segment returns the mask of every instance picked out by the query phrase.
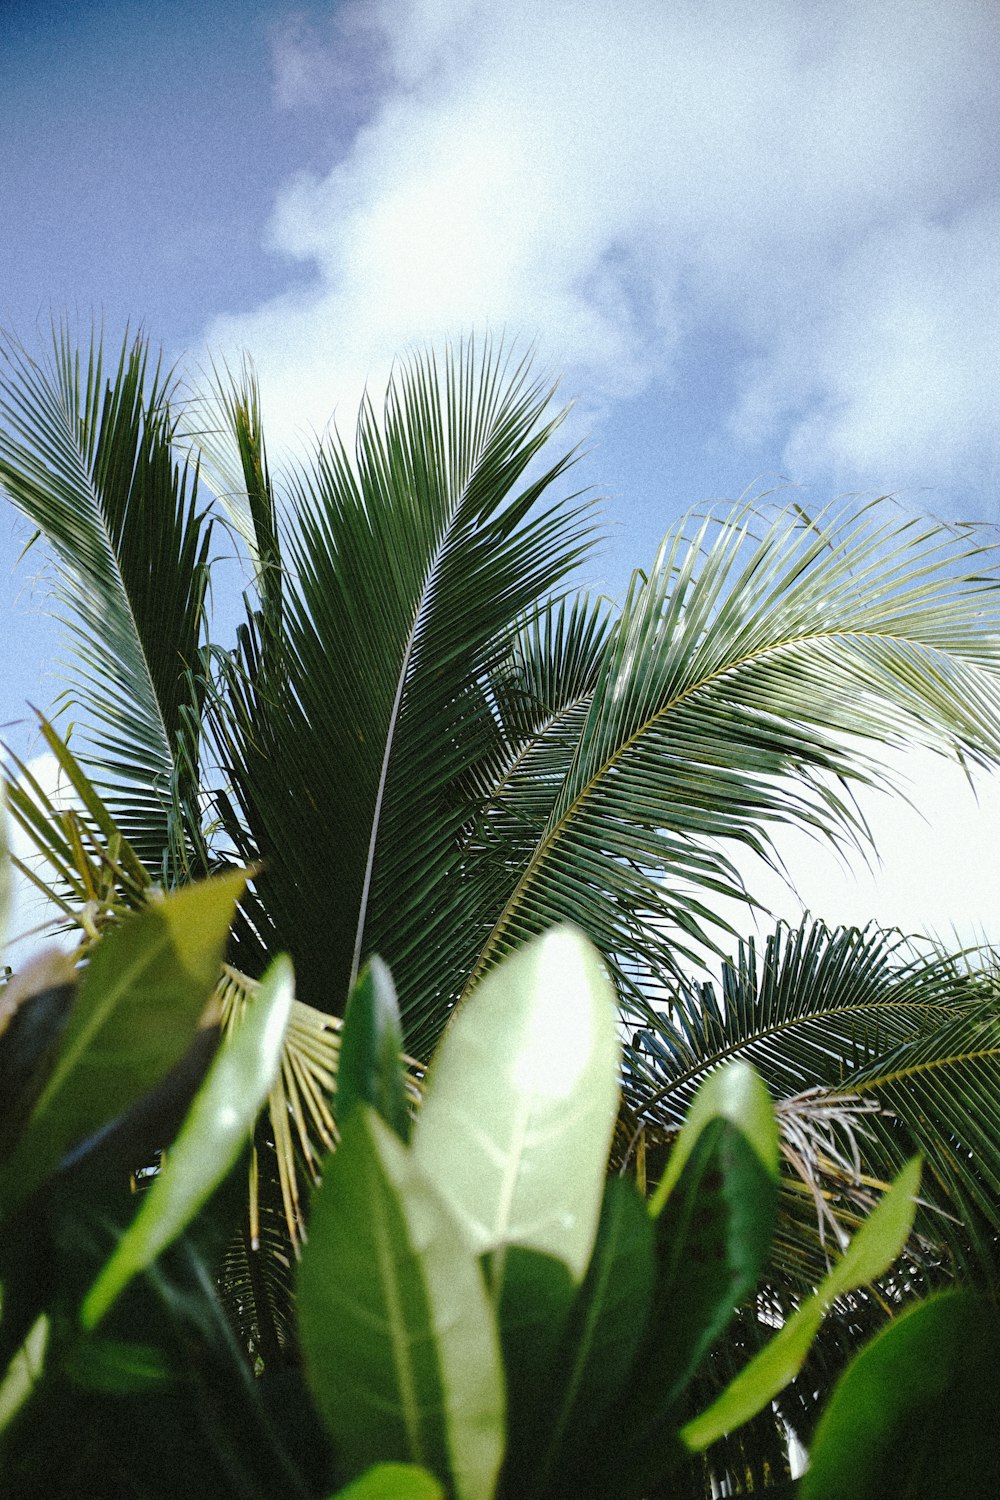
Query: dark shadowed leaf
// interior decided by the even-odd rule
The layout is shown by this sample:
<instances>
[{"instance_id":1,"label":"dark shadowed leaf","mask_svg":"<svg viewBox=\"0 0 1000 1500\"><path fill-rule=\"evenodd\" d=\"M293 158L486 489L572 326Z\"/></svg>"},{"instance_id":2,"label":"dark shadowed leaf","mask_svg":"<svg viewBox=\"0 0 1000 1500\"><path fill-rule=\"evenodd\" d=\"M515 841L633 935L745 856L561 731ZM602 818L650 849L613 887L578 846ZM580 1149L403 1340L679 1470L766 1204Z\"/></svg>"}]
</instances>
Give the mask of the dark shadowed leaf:
<instances>
[{"instance_id":1,"label":"dark shadowed leaf","mask_svg":"<svg viewBox=\"0 0 1000 1500\"><path fill-rule=\"evenodd\" d=\"M129 918L96 945L77 994L50 1073L13 1155L0 1175L0 1196L8 1207L24 1201L71 1147L125 1110L152 1087L183 1055L218 980L225 941L246 876L236 871L177 891Z\"/></svg>"},{"instance_id":2,"label":"dark shadowed leaf","mask_svg":"<svg viewBox=\"0 0 1000 1500\"><path fill-rule=\"evenodd\" d=\"M336 1120L341 1127L358 1103L368 1103L405 1142L409 1138L410 1120L406 1091L405 1067L402 1058L403 1036L395 990L388 968L378 957L372 957L363 968L351 992L341 1036L335 1103Z\"/></svg>"},{"instance_id":3,"label":"dark shadowed leaf","mask_svg":"<svg viewBox=\"0 0 1000 1500\"><path fill-rule=\"evenodd\" d=\"M877 1279L900 1254L912 1227L920 1178L920 1159L911 1161L868 1218L812 1297L804 1301L782 1328L707 1410L685 1425L680 1436L691 1451L701 1451L720 1436L749 1420L779 1393L799 1371L822 1320L835 1299Z\"/></svg>"},{"instance_id":4,"label":"dark shadowed leaf","mask_svg":"<svg viewBox=\"0 0 1000 1500\"><path fill-rule=\"evenodd\" d=\"M990 1500L1000 1493L1000 1322L995 1303L964 1292L935 1297L897 1318L858 1355L839 1382L819 1424L810 1451L810 1466L800 1486L801 1500Z\"/></svg>"}]
</instances>

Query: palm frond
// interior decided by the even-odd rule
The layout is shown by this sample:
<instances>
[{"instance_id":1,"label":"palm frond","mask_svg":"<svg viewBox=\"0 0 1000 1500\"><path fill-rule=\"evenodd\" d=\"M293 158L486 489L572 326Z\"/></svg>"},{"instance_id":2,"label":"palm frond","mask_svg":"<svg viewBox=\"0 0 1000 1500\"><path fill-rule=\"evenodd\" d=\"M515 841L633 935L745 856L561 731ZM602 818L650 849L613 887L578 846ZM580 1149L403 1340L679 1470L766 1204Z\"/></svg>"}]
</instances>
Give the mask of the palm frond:
<instances>
[{"instance_id":1,"label":"palm frond","mask_svg":"<svg viewBox=\"0 0 1000 1500\"><path fill-rule=\"evenodd\" d=\"M505 654L522 617L563 581L587 542L588 510L565 502L539 504L570 461L566 456L544 469L536 461L557 420L546 416L549 393L529 380L526 367L467 346L439 368L432 359L414 361L395 375L381 423L367 403L360 416L354 460L336 437L324 443L313 469L300 470L289 487L292 512L286 530L281 672L270 678L262 669L265 640L253 614L241 634L241 659L223 672L211 710L232 821L266 865L260 892L275 941L293 951L305 998L332 1011L342 1008L352 970L362 954L378 949L392 965L406 1006L423 993L438 930L452 931L460 897L453 876L470 815L469 772L492 742L493 722L485 678Z\"/></svg>"},{"instance_id":2,"label":"palm frond","mask_svg":"<svg viewBox=\"0 0 1000 1500\"><path fill-rule=\"evenodd\" d=\"M341 1021L295 1000L286 1030L279 1073L269 1095L265 1140L257 1145L264 1154L263 1172L277 1181L290 1252L294 1254L304 1234L305 1223L301 1177L317 1182L320 1161L335 1145L336 1129L330 1101L335 1090L340 1048ZM237 1026L247 1001L256 989L256 982L227 965L219 989L224 1027ZM259 1237L260 1208L257 1188L262 1167L255 1161L250 1184L250 1247L256 1248Z\"/></svg>"},{"instance_id":3,"label":"palm frond","mask_svg":"<svg viewBox=\"0 0 1000 1500\"><path fill-rule=\"evenodd\" d=\"M676 988L670 1012L651 1012L626 1051L625 1091L630 1127L619 1153L632 1154L644 1129L653 1174L704 1075L737 1056L755 1065L775 1098L785 1146L782 1225L774 1251L785 1281L801 1288L815 1283L827 1253L826 1232L836 1239L838 1223L851 1233L879 1193L917 1149L925 1153L925 1210L919 1218L913 1256L947 1256L969 1274L992 1280L996 1268L1000 1169L995 1126L1000 1099L1000 1004L988 983L945 954L916 952L906 939L873 928L830 930L816 921L794 928L781 927L768 939L761 960L751 940L724 969L721 994L709 983Z\"/></svg>"},{"instance_id":4,"label":"palm frond","mask_svg":"<svg viewBox=\"0 0 1000 1500\"><path fill-rule=\"evenodd\" d=\"M993 980L976 1004L963 1006L939 1024L857 1069L847 1080L847 1086L860 1097L877 1099L884 1113L871 1119L875 1145L888 1173L917 1149L924 1157L924 1191L931 1200L948 1211L948 1218L936 1213L924 1218L923 1231L945 1246L952 1264L964 1277L1000 1288L1000 1059L1000 987Z\"/></svg>"},{"instance_id":5,"label":"palm frond","mask_svg":"<svg viewBox=\"0 0 1000 1500\"><path fill-rule=\"evenodd\" d=\"M608 647L573 757L532 854L518 874L470 975L469 985L504 952L558 920L576 920L592 935L615 968L626 995L648 992L690 947L710 943L715 896L746 897L742 879L728 851L740 843L774 864L776 826L794 821L824 839L864 841L866 831L849 794L850 782L885 785L884 745L918 742L984 765L1000 756L1000 604L986 549L935 524L902 523L877 509L844 522L802 525L796 515L780 514L755 539L750 512L705 522L692 539L684 523L666 539L650 577L637 573Z\"/></svg>"},{"instance_id":6,"label":"palm frond","mask_svg":"<svg viewBox=\"0 0 1000 1500\"><path fill-rule=\"evenodd\" d=\"M128 839L148 867L176 881L191 865L204 868L197 803L200 718L199 658L208 575L211 527L197 503L197 478L172 454L168 378L151 362L143 339L124 343L117 367L107 379L98 340L93 338L85 367L64 329L55 336L54 357L42 365L10 339L0 349L0 483L20 510L42 532L56 559L56 589L72 652L67 703L83 708L82 752Z\"/></svg>"}]
</instances>

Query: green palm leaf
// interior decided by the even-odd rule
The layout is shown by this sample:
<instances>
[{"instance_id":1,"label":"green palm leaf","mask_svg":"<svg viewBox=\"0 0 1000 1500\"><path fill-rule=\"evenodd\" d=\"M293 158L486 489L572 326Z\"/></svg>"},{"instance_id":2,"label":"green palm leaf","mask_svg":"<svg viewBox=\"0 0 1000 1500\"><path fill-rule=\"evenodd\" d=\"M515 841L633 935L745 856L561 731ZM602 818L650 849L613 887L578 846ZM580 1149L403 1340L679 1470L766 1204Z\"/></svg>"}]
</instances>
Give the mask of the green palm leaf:
<instances>
[{"instance_id":1,"label":"green palm leaf","mask_svg":"<svg viewBox=\"0 0 1000 1500\"><path fill-rule=\"evenodd\" d=\"M884 745L920 742L984 765L1000 754L1000 619L996 589L983 575L984 551L959 534L889 519L879 510L843 523L801 525L799 514L780 514L754 539L750 513L705 523L690 540L684 523L666 539L650 577L637 573L608 645L574 752L535 847L514 881L470 976L470 984L504 952L554 922L571 917L596 938L628 990L650 990L690 944L710 942L713 897L746 895L729 852L734 840L775 863L774 827L793 820L832 840L862 839L865 831L843 782L887 783L879 757Z\"/></svg>"},{"instance_id":2,"label":"green palm leaf","mask_svg":"<svg viewBox=\"0 0 1000 1500\"><path fill-rule=\"evenodd\" d=\"M265 673L263 622L252 614L242 635L240 661L225 668L211 711L227 786L226 824L267 862L260 886L267 922L295 955L302 993L326 1009L339 1010L360 957L376 948L390 961L406 1007L423 994L438 929L452 931L461 896L450 878L471 812L468 777L495 735L486 677L506 653L520 617L563 580L585 545L587 513L566 503L537 504L570 462L565 457L539 472L538 455L558 420L545 417L549 394L528 379L527 370L468 346L438 369L432 360L415 360L394 377L381 424L367 404L360 415L354 460L336 438L324 443L312 470L301 470L289 484L281 673Z\"/></svg>"},{"instance_id":3,"label":"green palm leaf","mask_svg":"<svg viewBox=\"0 0 1000 1500\"><path fill-rule=\"evenodd\" d=\"M888 1172L904 1157L907 1141L925 1156L925 1192L949 1213L949 1217L933 1214L923 1219L924 1232L946 1247L951 1262L965 1278L1000 1286L1000 1047L1000 1000L994 979L977 1003L962 1005L937 1025L856 1070L844 1081L847 1088L860 1096L877 1100L885 1113L871 1117L872 1155L877 1151Z\"/></svg>"},{"instance_id":4,"label":"green palm leaf","mask_svg":"<svg viewBox=\"0 0 1000 1500\"><path fill-rule=\"evenodd\" d=\"M916 1149L927 1155L923 1192L931 1207L918 1218L918 1232L967 1273L992 1281L998 1264L1000 1157L996 1128L1000 1098L1000 1020L994 987L945 955L917 953L905 939L873 929L831 929L809 921L797 929L780 928L768 939L760 961L751 941L724 970L721 995L709 983L676 989L669 1014L650 1014L626 1055L626 1091L633 1123L633 1144L644 1123L654 1140L671 1137L704 1075L735 1056L754 1063L776 1100L786 1146L785 1208L775 1252L786 1282L809 1285L824 1260L817 1229L838 1236L838 1218L849 1229Z\"/></svg>"},{"instance_id":5,"label":"green palm leaf","mask_svg":"<svg viewBox=\"0 0 1000 1500\"><path fill-rule=\"evenodd\" d=\"M90 762L126 836L148 865L175 878L202 855L196 800L200 705L197 673L207 590L211 527L197 507L197 478L174 458L167 401L169 382L158 366L152 369L143 339L124 344L116 370L107 379L99 345L94 340L84 367L64 331L56 335L53 359L42 365L9 339L0 350L0 484L47 541L57 561L57 593L71 641L73 677L67 701L84 709L84 758Z\"/></svg>"}]
</instances>

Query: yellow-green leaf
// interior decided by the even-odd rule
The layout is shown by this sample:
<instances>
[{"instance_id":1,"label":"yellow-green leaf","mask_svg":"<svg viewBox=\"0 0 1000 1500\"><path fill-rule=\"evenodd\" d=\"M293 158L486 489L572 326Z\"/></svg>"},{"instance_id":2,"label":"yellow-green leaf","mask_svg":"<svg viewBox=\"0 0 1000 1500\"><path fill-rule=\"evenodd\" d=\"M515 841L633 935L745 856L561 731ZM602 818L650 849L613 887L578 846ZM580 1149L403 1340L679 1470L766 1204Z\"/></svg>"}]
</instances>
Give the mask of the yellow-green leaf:
<instances>
[{"instance_id":1,"label":"yellow-green leaf","mask_svg":"<svg viewBox=\"0 0 1000 1500\"><path fill-rule=\"evenodd\" d=\"M154 1086L185 1053L219 976L225 943L237 901L245 884L245 872L235 871L176 891L128 918L94 947L51 1070L18 1144L0 1176L0 1200L8 1210L25 1201L70 1148L119 1115Z\"/></svg>"}]
</instances>

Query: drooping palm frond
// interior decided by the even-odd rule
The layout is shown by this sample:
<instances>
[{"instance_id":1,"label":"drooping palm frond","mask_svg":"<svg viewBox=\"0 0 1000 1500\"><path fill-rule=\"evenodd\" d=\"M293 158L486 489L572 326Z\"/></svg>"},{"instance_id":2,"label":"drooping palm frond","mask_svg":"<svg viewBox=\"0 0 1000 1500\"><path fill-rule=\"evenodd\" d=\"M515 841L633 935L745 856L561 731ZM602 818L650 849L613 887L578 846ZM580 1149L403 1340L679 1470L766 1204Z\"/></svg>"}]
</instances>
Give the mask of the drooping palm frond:
<instances>
[{"instance_id":1,"label":"drooping palm frond","mask_svg":"<svg viewBox=\"0 0 1000 1500\"><path fill-rule=\"evenodd\" d=\"M57 594L73 652L68 702L83 710L80 733L87 759L128 840L148 866L172 881L204 865L197 800L201 699L199 665L212 526L198 506L197 477L175 459L168 406L169 379L151 364L142 338L124 344L116 370L106 377L99 342L94 338L84 367L65 329L56 335L53 359L42 365L11 339L0 345L0 485L44 536L57 562Z\"/></svg>"},{"instance_id":2,"label":"drooping palm frond","mask_svg":"<svg viewBox=\"0 0 1000 1500\"><path fill-rule=\"evenodd\" d=\"M985 573L989 555L963 534L891 518L876 510L840 523L802 522L798 512L779 514L756 539L750 513L705 523L692 538L685 522L666 539L650 577L637 574L610 639L573 757L532 855L520 869L468 979L470 985L503 953L556 920L576 920L600 944L625 988L639 998L676 966L689 941L709 942L715 896L744 896L742 878L725 849L735 842L774 862L774 829L794 821L831 840L863 839L865 832L844 782L886 783L880 756L886 744L919 742L984 765L1000 754L1000 594Z\"/></svg>"}]
</instances>

